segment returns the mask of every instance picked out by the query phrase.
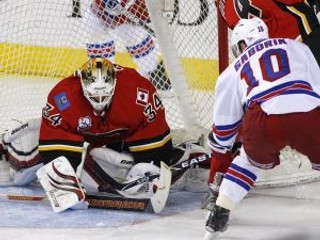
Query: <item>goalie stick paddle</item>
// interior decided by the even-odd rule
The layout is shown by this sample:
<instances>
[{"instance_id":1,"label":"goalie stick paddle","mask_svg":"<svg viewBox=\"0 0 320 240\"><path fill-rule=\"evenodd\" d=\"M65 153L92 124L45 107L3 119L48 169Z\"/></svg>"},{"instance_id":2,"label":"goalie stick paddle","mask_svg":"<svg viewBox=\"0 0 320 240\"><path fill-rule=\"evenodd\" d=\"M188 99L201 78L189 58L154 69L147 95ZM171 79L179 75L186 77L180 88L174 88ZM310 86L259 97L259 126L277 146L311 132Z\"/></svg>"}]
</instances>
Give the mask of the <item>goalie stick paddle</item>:
<instances>
[{"instance_id":1,"label":"goalie stick paddle","mask_svg":"<svg viewBox=\"0 0 320 240\"><path fill-rule=\"evenodd\" d=\"M88 202L90 208L97 208L113 210L123 210L130 211L147 212L160 213L164 208L169 194L171 182L171 172L169 167L165 163L161 162L160 177L153 181L153 186L155 193L150 198L146 198L130 197L130 195L124 196L116 195L107 193L95 194L86 194L86 199ZM47 197L39 195L22 195L10 193L6 195L7 200L22 201L33 201L37 202L42 201L47 201ZM1 194L2 198L5 195Z\"/></svg>"}]
</instances>

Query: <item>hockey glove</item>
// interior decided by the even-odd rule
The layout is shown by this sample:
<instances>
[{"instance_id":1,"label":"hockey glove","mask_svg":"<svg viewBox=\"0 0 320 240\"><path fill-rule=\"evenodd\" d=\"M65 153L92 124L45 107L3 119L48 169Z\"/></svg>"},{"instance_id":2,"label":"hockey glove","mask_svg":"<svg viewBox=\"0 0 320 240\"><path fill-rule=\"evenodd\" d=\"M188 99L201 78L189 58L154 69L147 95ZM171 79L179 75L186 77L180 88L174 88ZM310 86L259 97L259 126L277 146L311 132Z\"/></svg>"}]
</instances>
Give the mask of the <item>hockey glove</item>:
<instances>
[{"instance_id":1,"label":"hockey glove","mask_svg":"<svg viewBox=\"0 0 320 240\"><path fill-rule=\"evenodd\" d=\"M228 226L228 225L230 210L228 210L222 207L215 205L208 218L205 226L207 231L212 232L210 233L217 232L223 232L227 230Z\"/></svg>"}]
</instances>

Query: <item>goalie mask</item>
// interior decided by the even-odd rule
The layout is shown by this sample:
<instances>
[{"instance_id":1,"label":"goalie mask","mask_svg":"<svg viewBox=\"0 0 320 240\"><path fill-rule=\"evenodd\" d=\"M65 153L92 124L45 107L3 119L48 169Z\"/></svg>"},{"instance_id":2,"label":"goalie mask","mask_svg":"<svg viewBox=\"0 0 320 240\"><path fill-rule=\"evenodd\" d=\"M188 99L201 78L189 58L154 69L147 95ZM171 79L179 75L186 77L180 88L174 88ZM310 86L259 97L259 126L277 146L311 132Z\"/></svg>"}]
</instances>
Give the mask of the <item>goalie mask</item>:
<instances>
[{"instance_id":1,"label":"goalie mask","mask_svg":"<svg viewBox=\"0 0 320 240\"><path fill-rule=\"evenodd\" d=\"M91 59L80 68L77 72L81 80L81 84L83 91L84 95L90 103L95 110L99 112L104 110L111 103L115 88L116 84L116 74L114 66L112 63L105 59L97 57Z\"/></svg>"},{"instance_id":2,"label":"goalie mask","mask_svg":"<svg viewBox=\"0 0 320 240\"><path fill-rule=\"evenodd\" d=\"M232 33L231 40L232 51L234 56L237 57L248 47L258 40L268 38L268 29L266 25L263 21L263 20L257 17L253 17L255 18L247 19L240 19L239 21L234 28Z\"/></svg>"}]
</instances>

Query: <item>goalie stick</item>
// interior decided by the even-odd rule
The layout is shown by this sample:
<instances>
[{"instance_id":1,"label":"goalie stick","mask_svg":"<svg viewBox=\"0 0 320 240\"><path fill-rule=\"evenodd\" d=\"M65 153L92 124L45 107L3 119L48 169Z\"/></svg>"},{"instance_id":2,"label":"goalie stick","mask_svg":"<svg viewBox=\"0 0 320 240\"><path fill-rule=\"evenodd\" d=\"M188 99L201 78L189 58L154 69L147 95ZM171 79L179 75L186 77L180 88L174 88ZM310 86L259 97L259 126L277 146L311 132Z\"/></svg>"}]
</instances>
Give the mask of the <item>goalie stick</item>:
<instances>
[{"instance_id":1,"label":"goalie stick","mask_svg":"<svg viewBox=\"0 0 320 240\"><path fill-rule=\"evenodd\" d=\"M86 170L87 172L91 171L99 174L109 185L102 188L105 188L100 192L107 192L117 194L117 193L124 196L129 196L126 194L126 190L133 188L142 183L150 182L159 177L159 174L156 174L144 176L132 181L123 182L119 182L114 179L103 170L101 168L97 163L93 163L94 168L89 169L88 167ZM191 168L195 168L200 166L204 163L211 157L210 154L205 153L198 155L180 162L170 167L172 174L172 183L179 179L187 170ZM138 197L142 197L139 194Z\"/></svg>"},{"instance_id":2,"label":"goalie stick","mask_svg":"<svg viewBox=\"0 0 320 240\"><path fill-rule=\"evenodd\" d=\"M130 197L130 195L124 196L106 193L96 194L86 194L86 201L88 201L90 208L97 208L115 210L123 210L130 211L147 212L160 213L164 208L169 194L171 182L171 170L165 163L161 162L160 177L154 180L154 185L153 185L155 193L149 198L144 198ZM47 196L29 195L8 194L5 196L8 200L21 201L47 201ZM3 193L1 196L4 197Z\"/></svg>"}]
</instances>

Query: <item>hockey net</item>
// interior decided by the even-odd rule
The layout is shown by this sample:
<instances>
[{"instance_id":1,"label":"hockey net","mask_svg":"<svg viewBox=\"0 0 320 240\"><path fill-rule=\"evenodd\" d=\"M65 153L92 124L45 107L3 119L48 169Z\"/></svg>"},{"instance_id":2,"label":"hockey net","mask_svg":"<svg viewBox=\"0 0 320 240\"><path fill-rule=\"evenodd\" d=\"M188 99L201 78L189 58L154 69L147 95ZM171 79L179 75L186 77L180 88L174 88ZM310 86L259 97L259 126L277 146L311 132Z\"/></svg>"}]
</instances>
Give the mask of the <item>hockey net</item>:
<instances>
[{"instance_id":1,"label":"hockey net","mask_svg":"<svg viewBox=\"0 0 320 240\"><path fill-rule=\"evenodd\" d=\"M217 22L217 13L214 0L146 0L152 22L147 21L150 17L142 15L146 13L143 1L136 0L122 2L133 5L129 8L125 4L121 5L121 13L116 19L120 26L123 22L122 17L139 27L139 31L130 31L131 36L124 36L122 32L116 34L106 23L103 30L95 29L86 13L93 0L1 0L0 5L0 19L1 23L0 40L0 126L3 131L31 118L41 116L41 110L45 102L48 91L61 79L71 74L88 59L86 47L88 42L103 43L107 36L112 36L116 47L115 62L122 65L138 68L137 64L128 54L127 47L133 44L131 40L139 37L143 31L155 41L158 61L164 60L167 73L159 71L153 81L162 97L166 110L169 124L173 131L175 143L190 140L202 140L205 146L206 137L210 129L214 99L213 97L215 82L219 73L219 59L221 68L229 62L228 45L228 32L225 27ZM282 167L277 169L260 179L259 185L283 185L316 179L320 176L311 170L311 167L305 157L291 150L284 150ZM170 78L170 88L167 82L162 80L166 73ZM140 65L146 64L147 69L150 62L138 61Z\"/></svg>"}]
</instances>

